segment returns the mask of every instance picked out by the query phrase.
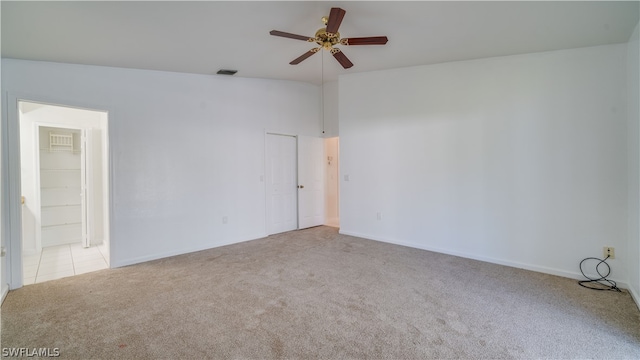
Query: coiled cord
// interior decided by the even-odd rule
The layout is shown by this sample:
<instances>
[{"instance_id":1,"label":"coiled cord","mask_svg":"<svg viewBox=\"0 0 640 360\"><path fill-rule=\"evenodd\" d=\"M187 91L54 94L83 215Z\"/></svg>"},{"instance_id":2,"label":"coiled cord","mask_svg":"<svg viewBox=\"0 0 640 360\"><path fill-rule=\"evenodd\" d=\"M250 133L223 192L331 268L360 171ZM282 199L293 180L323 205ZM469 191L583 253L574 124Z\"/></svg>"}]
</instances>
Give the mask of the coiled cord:
<instances>
[{"instance_id":1,"label":"coiled cord","mask_svg":"<svg viewBox=\"0 0 640 360\"><path fill-rule=\"evenodd\" d=\"M598 290L604 290L622 292L617 286L616 282L612 280L605 278L610 275L611 270L610 266L605 262L610 256L605 257L607 258L601 259L593 257L589 257L584 259L580 262L580 270L583 276L589 280L585 280L579 281L579 285L589 289ZM586 275L583 269L583 263L588 260L595 260L599 263L595 266L595 270L600 277L601 278L592 278ZM602 264L606 265L607 273L603 275L599 268Z\"/></svg>"}]
</instances>

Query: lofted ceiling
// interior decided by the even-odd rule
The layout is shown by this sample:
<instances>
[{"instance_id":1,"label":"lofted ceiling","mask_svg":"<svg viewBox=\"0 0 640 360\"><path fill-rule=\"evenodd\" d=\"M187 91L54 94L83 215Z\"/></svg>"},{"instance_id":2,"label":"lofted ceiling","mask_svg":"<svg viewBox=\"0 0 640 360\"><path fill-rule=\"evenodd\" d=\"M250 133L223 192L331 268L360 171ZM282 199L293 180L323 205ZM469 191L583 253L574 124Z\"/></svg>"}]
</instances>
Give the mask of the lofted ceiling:
<instances>
[{"instance_id":1,"label":"lofted ceiling","mask_svg":"<svg viewBox=\"0 0 640 360\"><path fill-rule=\"evenodd\" d=\"M214 75L220 69L238 69L237 77L267 78L319 83L336 79L341 74L517 54L627 42L639 19L638 1L543 2L425 1L283 1L233 2L211 1L183 2L150 1L26 2L1 1L2 58L10 58ZM355 65L352 69L344 70L329 53L316 54L298 65L288 65L291 61L315 46L311 43L268 35L270 30L278 30L312 37L322 25L321 17L328 15L331 7L340 7L347 11L339 31L343 37L388 36L388 45L340 47Z\"/></svg>"}]
</instances>

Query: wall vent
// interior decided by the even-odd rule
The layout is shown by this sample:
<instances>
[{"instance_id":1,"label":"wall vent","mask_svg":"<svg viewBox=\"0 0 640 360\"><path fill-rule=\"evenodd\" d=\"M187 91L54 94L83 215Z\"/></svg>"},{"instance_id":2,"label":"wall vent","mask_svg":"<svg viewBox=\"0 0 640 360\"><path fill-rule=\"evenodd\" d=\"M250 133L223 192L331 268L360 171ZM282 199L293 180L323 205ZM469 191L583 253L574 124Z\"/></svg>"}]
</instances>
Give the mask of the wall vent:
<instances>
[{"instance_id":1,"label":"wall vent","mask_svg":"<svg viewBox=\"0 0 640 360\"><path fill-rule=\"evenodd\" d=\"M73 142L73 134L70 133L68 134L57 133L49 132L49 151L74 151Z\"/></svg>"},{"instance_id":2,"label":"wall vent","mask_svg":"<svg viewBox=\"0 0 640 360\"><path fill-rule=\"evenodd\" d=\"M236 71L238 70L234 70L222 69L218 71L217 74L222 75L233 75L238 72Z\"/></svg>"}]
</instances>

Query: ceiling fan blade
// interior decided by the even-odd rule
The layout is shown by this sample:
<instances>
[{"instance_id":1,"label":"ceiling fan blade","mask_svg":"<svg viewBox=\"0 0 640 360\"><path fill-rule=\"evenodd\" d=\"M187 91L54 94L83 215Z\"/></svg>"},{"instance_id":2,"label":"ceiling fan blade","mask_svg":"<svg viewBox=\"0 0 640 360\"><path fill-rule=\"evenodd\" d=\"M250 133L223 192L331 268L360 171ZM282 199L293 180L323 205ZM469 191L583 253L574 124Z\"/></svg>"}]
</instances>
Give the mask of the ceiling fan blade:
<instances>
[{"instance_id":1,"label":"ceiling fan blade","mask_svg":"<svg viewBox=\"0 0 640 360\"><path fill-rule=\"evenodd\" d=\"M346 11L340 8L331 8L328 21L326 28L326 33L333 33L333 34L337 33L341 23L346 13Z\"/></svg>"},{"instance_id":2,"label":"ceiling fan blade","mask_svg":"<svg viewBox=\"0 0 640 360\"><path fill-rule=\"evenodd\" d=\"M385 36L376 36L374 37L366 37L350 38L346 38L341 40L341 44L346 45L383 45L388 42L388 38Z\"/></svg>"},{"instance_id":3,"label":"ceiling fan blade","mask_svg":"<svg viewBox=\"0 0 640 360\"><path fill-rule=\"evenodd\" d=\"M270 31L270 35L277 36L294 39L306 41L316 41L312 38L307 36L298 35L290 33L275 30L271 30L273 31Z\"/></svg>"},{"instance_id":4,"label":"ceiling fan blade","mask_svg":"<svg viewBox=\"0 0 640 360\"><path fill-rule=\"evenodd\" d=\"M353 64L346 56L343 52L338 49L334 48L334 51L332 51L332 54L337 61L346 69L350 68L354 65Z\"/></svg>"},{"instance_id":5,"label":"ceiling fan blade","mask_svg":"<svg viewBox=\"0 0 640 360\"><path fill-rule=\"evenodd\" d=\"M307 52L290 62L289 64L294 65L296 65L300 63L311 56L316 53L321 49L319 48L313 48Z\"/></svg>"}]
</instances>

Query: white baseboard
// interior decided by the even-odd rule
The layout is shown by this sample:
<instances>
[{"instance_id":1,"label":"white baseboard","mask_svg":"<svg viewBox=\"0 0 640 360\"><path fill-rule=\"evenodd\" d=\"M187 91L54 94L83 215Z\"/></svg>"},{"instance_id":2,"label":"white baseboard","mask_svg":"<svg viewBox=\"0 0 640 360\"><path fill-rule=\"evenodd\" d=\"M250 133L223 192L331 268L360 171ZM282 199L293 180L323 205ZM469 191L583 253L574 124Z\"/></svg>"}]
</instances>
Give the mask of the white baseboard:
<instances>
[{"instance_id":1,"label":"white baseboard","mask_svg":"<svg viewBox=\"0 0 640 360\"><path fill-rule=\"evenodd\" d=\"M104 242L102 238L95 238L91 240L90 246L99 246L103 245Z\"/></svg>"},{"instance_id":2,"label":"white baseboard","mask_svg":"<svg viewBox=\"0 0 640 360\"><path fill-rule=\"evenodd\" d=\"M633 288L629 286L627 289L639 310L640 310L640 294L637 293Z\"/></svg>"},{"instance_id":3,"label":"white baseboard","mask_svg":"<svg viewBox=\"0 0 640 360\"><path fill-rule=\"evenodd\" d=\"M501 265L528 270L577 280L585 280L581 273L552 268L531 264L522 263L513 261L488 257L483 256L479 256L475 254L449 250L435 247L431 247L394 239L389 239L355 232L347 231L340 229L339 233L341 234L363 238L369 240L377 241L414 248L424 250L465 258ZM629 289L629 285L625 282L617 279L610 279L616 282L617 286L624 289ZM635 303L638 304L638 299Z\"/></svg>"},{"instance_id":4,"label":"white baseboard","mask_svg":"<svg viewBox=\"0 0 640 360\"><path fill-rule=\"evenodd\" d=\"M213 245L205 245L203 246L190 248L154 254L133 258L116 261L111 257L111 268L117 268L160 259L168 257L186 254L199 251L206 250L228 245L250 241L266 237L269 236L266 234L259 234L243 240L231 240L219 242Z\"/></svg>"},{"instance_id":5,"label":"white baseboard","mask_svg":"<svg viewBox=\"0 0 640 360\"><path fill-rule=\"evenodd\" d=\"M323 225L327 226L337 228L341 227L340 226L339 218L326 218L325 220L325 224Z\"/></svg>"},{"instance_id":6,"label":"white baseboard","mask_svg":"<svg viewBox=\"0 0 640 360\"><path fill-rule=\"evenodd\" d=\"M2 289L0 296L0 306L1 306L5 299L8 293L9 289L9 284L3 284L5 285Z\"/></svg>"}]
</instances>

